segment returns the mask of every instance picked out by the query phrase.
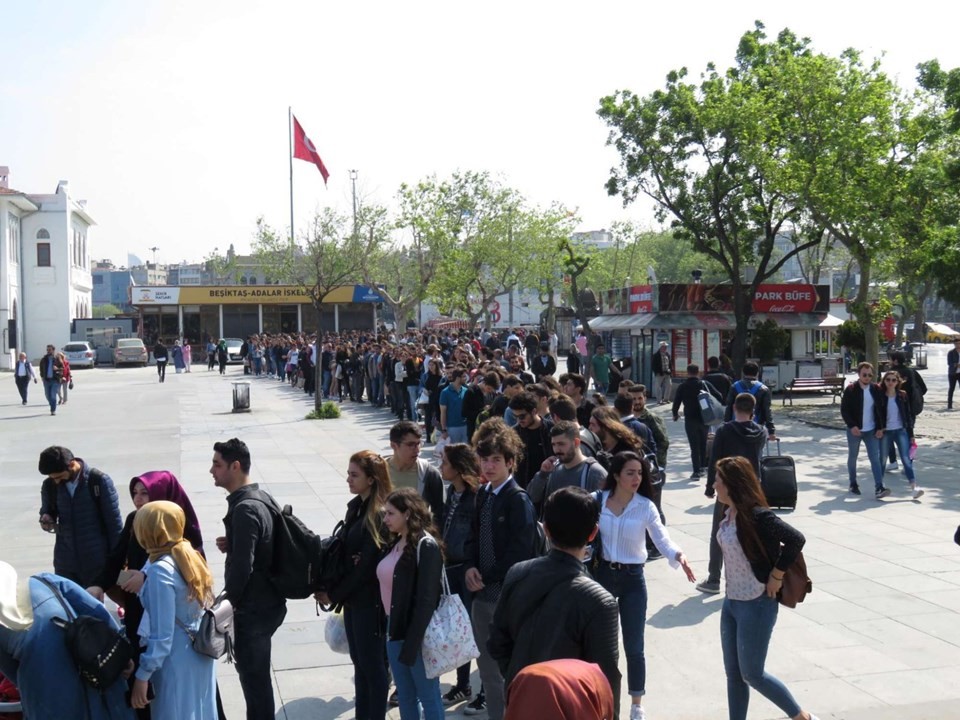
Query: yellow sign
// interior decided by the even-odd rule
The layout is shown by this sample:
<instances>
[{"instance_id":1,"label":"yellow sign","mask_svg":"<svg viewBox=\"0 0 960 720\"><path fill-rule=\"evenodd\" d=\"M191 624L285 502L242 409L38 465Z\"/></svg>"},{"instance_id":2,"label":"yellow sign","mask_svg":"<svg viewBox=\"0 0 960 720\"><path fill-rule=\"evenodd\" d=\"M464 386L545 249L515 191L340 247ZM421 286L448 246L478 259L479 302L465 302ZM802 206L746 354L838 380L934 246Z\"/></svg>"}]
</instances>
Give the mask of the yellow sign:
<instances>
[{"instance_id":1,"label":"yellow sign","mask_svg":"<svg viewBox=\"0 0 960 720\"><path fill-rule=\"evenodd\" d=\"M312 300L309 294L297 286L263 285L265 286L140 286L133 288L131 295L133 305L172 305L269 304L311 304ZM378 302L381 298L362 286L346 285L332 289L323 300L324 303Z\"/></svg>"}]
</instances>

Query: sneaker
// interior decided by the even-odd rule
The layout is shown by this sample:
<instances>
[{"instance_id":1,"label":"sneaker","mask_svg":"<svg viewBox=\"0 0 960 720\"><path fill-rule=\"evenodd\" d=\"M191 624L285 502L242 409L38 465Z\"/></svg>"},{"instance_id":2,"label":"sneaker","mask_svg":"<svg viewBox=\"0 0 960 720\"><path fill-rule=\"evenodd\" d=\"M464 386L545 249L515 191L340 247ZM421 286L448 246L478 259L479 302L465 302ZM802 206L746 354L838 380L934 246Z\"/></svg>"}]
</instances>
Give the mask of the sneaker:
<instances>
[{"instance_id":1,"label":"sneaker","mask_svg":"<svg viewBox=\"0 0 960 720\"><path fill-rule=\"evenodd\" d=\"M858 485L854 484L849 487L849 492L852 494L857 495L861 495L861 491Z\"/></svg>"},{"instance_id":2,"label":"sneaker","mask_svg":"<svg viewBox=\"0 0 960 720\"><path fill-rule=\"evenodd\" d=\"M882 486L881 488L876 491L875 496L877 500L885 498L891 495L891 490Z\"/></svg>"},{"instance_id":3,"label":"sneaker","mask_svg":"<svg viewBox=\"0 0 960 720\"><path fill-rule=\"evenodd\" d=\"M630 712L629 720L645 720L646 717L644 709L642 705L636 704L632 704Z\"/></svg>"},{"instance_id":4,"label":"sneaker","mask_svg":"<svg viewBox=\"0 0 960 720\"><path fill-rule=\"evenodd\" d=\"M918 486L919 485L914 484L913 489L913 499L918 499L924 495L924 490Z\"/></svg>"},{"instance_id":5,"label":"sneaker","mask_svg":"<svg viewBox=\"0 0 960 720\"><path fill-rule=\"evenodd\" d=\"M478 693L474 700L465 706L463 710L464 714L469 716L476 715L486 712L487 708L485 700L485 693Z\"/></svg>"},{"instance_id":6,"label":"sneaker","mask_svg":"<svg viewBox=\"0 0 960 720\"><path fill-rule=\"evenodd\" d=\"M693 472L688 479L690 481L698 481L702 478L700 472Z\"/></svg>"},{"instance_id":7,"label":"sneaker","mask_svg":"<svg viewBox=\"0 0 960 720\"><path fill-rule=\"evenodd\" d=\"M442 696L443 705L447 706L455 704L472 697L472 688L468 686L464 688L461 688L453 685L448 692Z\"/></svg>"},{"instance_id":8,"label":"sneaker","mask_svg":"<svg viewBox=\"0 0 960 720\"><path fill-rule=\"evenodd\" d=\"M720 594L720 582L707 579L697 584L695 589L706 594Z\"/></svg>"},{"instance_id":9,"label":"sneaker","mask_svg":"<svg viewBox=\"0 0 960 720\"><path fill-rule=\"evenodd\" d=\"M707 487L704 492L705 496L709 499L714 499L716 494L715 488L711 487Z\"/></svg>"},{"instance_id":10,"label":"sneaker","mask_svg":"<svg viewBox=\"0 0 960 720\"><path fill-rule=\"evenodd\" d=\"M886 467L886 472L895 472L899 471L899 467L898 463L894 461L895 462L889 462Z\"/></svg>"},{"instance_id":11,"label":"sneaker","mask_svg":"<svg viewBox=\"0 0 960 720\"><path fill-rule=\"evenodd\" d=\"M391 707L399 707L398 693L395 689L394 692L389 696L388 703Z\"/></svg>"}]
</instances>

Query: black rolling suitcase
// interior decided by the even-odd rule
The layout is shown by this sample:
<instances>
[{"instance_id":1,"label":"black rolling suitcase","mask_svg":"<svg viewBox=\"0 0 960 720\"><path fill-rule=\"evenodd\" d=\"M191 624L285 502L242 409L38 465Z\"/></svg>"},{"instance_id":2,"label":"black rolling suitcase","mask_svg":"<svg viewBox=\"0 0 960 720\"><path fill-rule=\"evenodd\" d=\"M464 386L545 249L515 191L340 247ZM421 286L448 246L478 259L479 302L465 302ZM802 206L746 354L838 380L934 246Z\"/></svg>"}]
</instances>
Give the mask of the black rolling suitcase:
<instances>
[{"instance_id":1,"label":"black rolling suitcase","mask_svg":"<svg viewBox=\"0 0 960 720\"><path fill-rule=\"evenodd\" d=\"M783 456L780 451L780 442L777 438L777 455L769 455L769 440L766 447L766 454L761 458L760 467L760 478L761 486L770 507L796 509L798 490L794 458L787 456Z\"/></svg>"}]
</instances>

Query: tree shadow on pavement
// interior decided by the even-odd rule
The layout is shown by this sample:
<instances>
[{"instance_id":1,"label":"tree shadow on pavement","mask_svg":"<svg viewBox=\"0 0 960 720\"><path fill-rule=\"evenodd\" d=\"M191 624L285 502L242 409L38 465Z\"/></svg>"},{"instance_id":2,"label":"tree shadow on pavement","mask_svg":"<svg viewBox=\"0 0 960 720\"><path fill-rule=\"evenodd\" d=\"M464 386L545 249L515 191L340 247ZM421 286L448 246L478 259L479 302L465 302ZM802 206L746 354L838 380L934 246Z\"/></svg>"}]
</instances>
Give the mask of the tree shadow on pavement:
<instances>
[{"instance_id":1,"label":"tree shadow on pavement","mask_svg":"<svg viewBox=\"0 0 960 720\"><path fill-rule=\"evenodd\" d=\"M710 615L721 610L722 603L722 595L710 595L698 593L697 595L688 597L678 604L674 605L666 605L647 618L646 625L661 629L699 625Z\"/></svg>"}]
</instances>

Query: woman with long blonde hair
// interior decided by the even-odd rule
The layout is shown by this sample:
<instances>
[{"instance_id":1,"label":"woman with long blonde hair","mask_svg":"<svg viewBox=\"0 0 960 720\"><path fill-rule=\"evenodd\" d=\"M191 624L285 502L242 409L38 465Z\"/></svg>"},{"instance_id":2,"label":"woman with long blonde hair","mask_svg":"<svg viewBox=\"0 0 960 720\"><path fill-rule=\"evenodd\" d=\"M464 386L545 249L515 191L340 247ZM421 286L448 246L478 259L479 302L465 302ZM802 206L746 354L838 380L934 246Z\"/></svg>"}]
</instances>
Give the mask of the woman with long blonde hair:
<instances>
[{"instance_id":1,"label":"woman with long blonde hair","mask_svg":"<svg viewBox=\"0 0 960 720\"><path fill-rule=\"evenodd\" d=\"M131 705L139 710L150 703L152 720L215 720L217 716L215 660L193 650L192 637L198 628L203 609L213 601L213 579L205 560L184 536L186 517L181 506L169 501L154 501L141 506L134 519L133 528L138 542L148 554L149 562L144 566L145 580L139 594L146 614L139 633L146 639L146 648L141 655L131 696ZM156 698L148 701L148 686L152 682Z\"/></svg>"},{"instance_id":2,"label":"woman with long blonde hair","mask_svg":"<svg viewBox=\"0 0 960 720\"><path fill-rule=\"evenodd\" d=\"M384 720L387 706L388 681L384 648L384 628L376 572L381 548L386 545L387 535L382 523L382 513L386 499L393 489L386 461L379 455L367 449L351 456L348 466L347 481L350 492L356 496L348 504L342 534L347 564L340 579L332 588L315 596L320 603L343 605L343 616L354 673L356 703L355 720Z\"/></svg>"}]
</instances>

